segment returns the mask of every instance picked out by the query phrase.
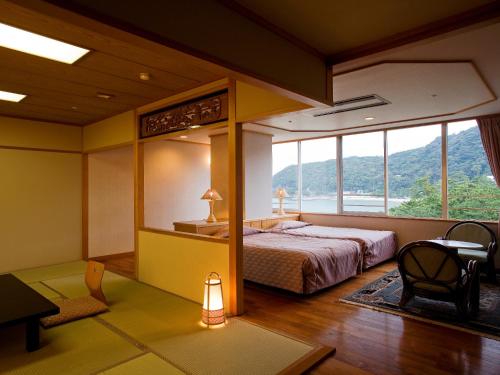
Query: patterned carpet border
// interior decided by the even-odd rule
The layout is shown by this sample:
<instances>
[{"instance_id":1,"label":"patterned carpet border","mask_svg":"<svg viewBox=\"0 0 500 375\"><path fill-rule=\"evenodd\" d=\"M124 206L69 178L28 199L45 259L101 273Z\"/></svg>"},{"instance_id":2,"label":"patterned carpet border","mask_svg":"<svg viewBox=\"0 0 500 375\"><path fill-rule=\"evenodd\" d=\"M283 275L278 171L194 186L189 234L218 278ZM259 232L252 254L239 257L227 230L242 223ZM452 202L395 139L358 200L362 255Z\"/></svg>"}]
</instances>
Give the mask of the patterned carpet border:
<instances>
[{"instance_id":1,"label":"patterned carpet border","mask_svg":"<svg viewBox=\"0 0 500 375\"><path fill-rule=\"evenodd\" d=\"M341 298L340 302L408 318L428 323L455 329L500 341L500 283L492 284L481 282L480 310L478 316L464 322L458 318L454 304L429 300L417 296L403 308L398 306L402 288L402 282L397 268L376 280L348 295Z\"/></svg>"}]
</instances>

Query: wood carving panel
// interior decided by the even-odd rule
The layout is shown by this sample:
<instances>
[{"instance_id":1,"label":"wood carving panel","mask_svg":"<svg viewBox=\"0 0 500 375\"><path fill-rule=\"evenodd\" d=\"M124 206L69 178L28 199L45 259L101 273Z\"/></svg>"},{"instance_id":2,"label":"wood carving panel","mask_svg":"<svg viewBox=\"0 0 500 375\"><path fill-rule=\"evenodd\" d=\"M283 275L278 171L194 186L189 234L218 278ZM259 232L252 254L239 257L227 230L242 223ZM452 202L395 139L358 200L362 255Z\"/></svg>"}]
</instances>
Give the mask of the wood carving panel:
<instances>
[{"instance_id":1,"label":"wood carving panel","mask_svg":"<svg viewBox=\"0 0 500 375\"><path fill-rule=\"evenodd\" d=\"M185 102L157 110L140 116L140 138L145 138L169 133L184 130L193 126L201 126L223 121L228 119L228 91L224 90Z\"/></svg>"}]
</instances>

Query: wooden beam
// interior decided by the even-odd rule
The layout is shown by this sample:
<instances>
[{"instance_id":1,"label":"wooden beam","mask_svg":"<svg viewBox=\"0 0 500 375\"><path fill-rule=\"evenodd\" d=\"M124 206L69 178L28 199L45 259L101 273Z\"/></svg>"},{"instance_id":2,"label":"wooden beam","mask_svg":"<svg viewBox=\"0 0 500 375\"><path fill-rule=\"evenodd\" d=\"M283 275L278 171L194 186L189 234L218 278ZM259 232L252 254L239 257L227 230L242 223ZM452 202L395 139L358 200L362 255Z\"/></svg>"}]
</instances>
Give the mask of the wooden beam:
<instances>
[{"instance_id":1,"label":"wooden beam","mask_svg":"<svg viewBox=\"0 0 500 375\"><path fill-rule=\"evenodd\" d=\"M135 113L136 123L134 134L134 142L133 146L134 158L134 243L135 265L135 277L139 279L139 229L144 226L144 144L139 142L138 141L138 118L137 113Z\"/></svg>"},{"instance_id":2,"label":"wooden beam","mask_svg":"<svg viewBox=\"0 0 500 375\"><path fill-rule=\"evenodd\" d=\"M87 261L88 257L88 217L89 219L88 210L88 158L88 154L83 154L82 157L82 258Z\"/></svg>"},{"instance_id":3,"label":"wooden beam","mask_svg":"<svg viewBox=\"0 0 500 375\"><path fill-rule=\"evenodd\" d=\"M243 174L242 151L242 124L236 122L236 82L232 80L229 86L229 109L228 132L228 151L229 173L229 234L230 232L229 247L230 302L229 311L231 315L238 315L242 314L244 310L243 291L243 235L242 231L243 215Z\"/></svg>"}]
</instances>

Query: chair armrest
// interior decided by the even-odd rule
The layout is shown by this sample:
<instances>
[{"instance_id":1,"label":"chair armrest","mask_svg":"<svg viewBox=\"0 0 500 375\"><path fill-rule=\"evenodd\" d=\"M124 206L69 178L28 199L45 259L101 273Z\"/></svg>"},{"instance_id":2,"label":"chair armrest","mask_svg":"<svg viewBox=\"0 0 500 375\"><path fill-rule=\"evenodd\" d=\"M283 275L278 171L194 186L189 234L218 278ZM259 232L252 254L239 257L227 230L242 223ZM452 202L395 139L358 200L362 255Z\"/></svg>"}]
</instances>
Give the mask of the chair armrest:
<instances>
[{"instance_id":1,"label":"chair armrest","mask_svg":"<svg viewBox=\"0 0 500 375\"><path fill-rule=\"evenodd\" d=\"M471 282L474 278L477 272L479 272L479 268L478 263L476 260L469 260L467 264L467 279L466 283L467 283Z\"/></svg>"}]
</instances>

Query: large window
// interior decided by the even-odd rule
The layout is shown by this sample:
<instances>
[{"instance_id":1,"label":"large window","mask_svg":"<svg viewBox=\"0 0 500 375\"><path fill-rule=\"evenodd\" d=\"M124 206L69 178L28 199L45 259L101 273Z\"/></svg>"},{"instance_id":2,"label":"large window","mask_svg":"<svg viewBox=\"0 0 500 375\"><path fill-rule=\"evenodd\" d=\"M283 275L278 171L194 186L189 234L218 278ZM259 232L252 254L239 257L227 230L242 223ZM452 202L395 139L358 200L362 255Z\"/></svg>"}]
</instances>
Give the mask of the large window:
<instances>
[{"instance_id":1,"label":"large window","mask_svg":"<svg viewBox=\"0 0 500 375\"><path fill-rule=\"evenodd\" d=\"M479 131L476 120L448 123L448 217L457 219L497 220L500 203L500 192L495 183L482 145Z\"/></svg>"},{"instance_id":2,"label":"large window","mask_svg":"<svg viewBox=\"0 0 500 375\"><path fill-rule=\"evenodd\" d=\"M376 212L381 213L385 212L384 193L384 132L369 133L345 136L343 139L342 153L343 157L343 210L347 212Z\"/></svg>"},{"instance_id":3,"label":"large window","mask_svg":"<svg viewBox=\"0 0 500 375\"><path fill-rule=\"evenodd\" d=\"M272 152L273 164L272 168L273 204L273 209L279 208L279 200L275 195L277 188L284 188L289 196L284 199L284 208L290 210L299 210L299 193L298 182L299 178L298 169L298 142L291 142L289 143L275 144L272 148Z\"/></svg>"},{"instance_id":4,"label":"large window","mask_svg":"<svg viewBox=\"0 0 500 375\"><path fill-rule=\"evenodd\" d=\"M498 221L498 210L500 206L500 191L493 178L482 144L477 121L463 121L386 130L280 144L273 145L273 191L283 186L290 196L285 199L285 209L322 213L368 213L404 217L438 218L463 220L470 219L490 221ZM278 208L278 198L273 199L273 208Z\"/></svg>"},{"instance_id":5,"label":"large window","mask_svg":"<svg viewBox=\"0 0 500 375\"><path fill-rule=\"evenodd\" d=\"M301 211L306 212L329 213L337 213L337 194L336 137L322 139L302 141L301 146L302 194Z\"/></svg>"},{"instance_id":6,"label":"large window","mask_svg":"<svg viewBox=\"0 0 500 375\"><path fill-rule=\"evenodd\" d=\"M426 217L442 217L442 195L441 191L442 161L442 144L441 139L442 125L435 125L392 130L387 131L388 153L388 214L395 216Z\"/></svg>"}]
</instances>

